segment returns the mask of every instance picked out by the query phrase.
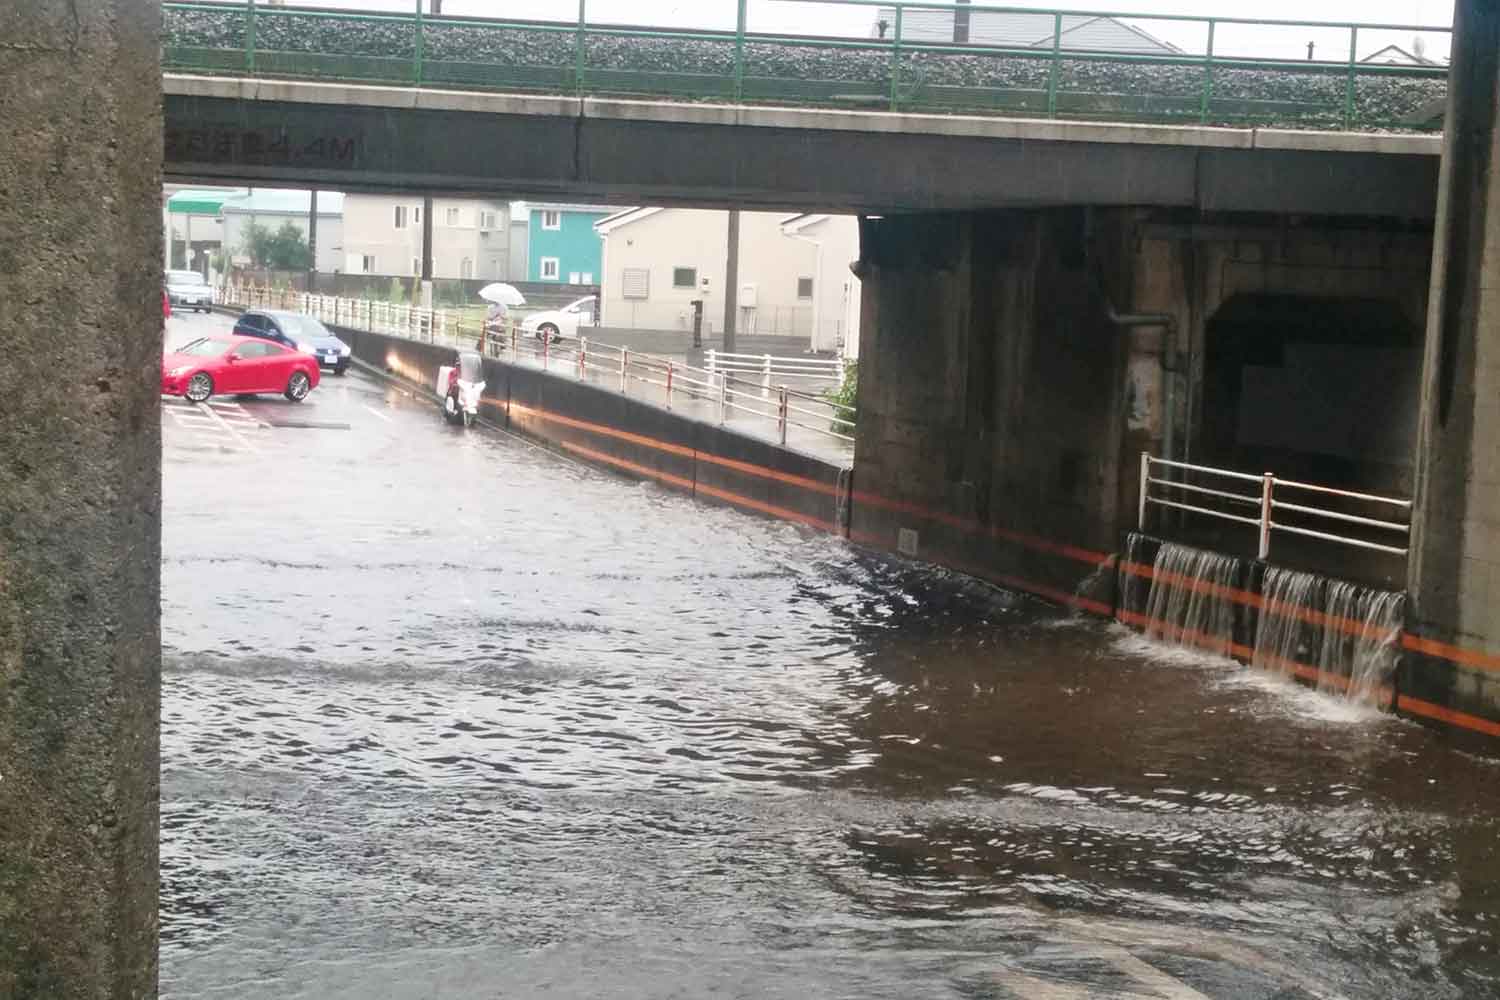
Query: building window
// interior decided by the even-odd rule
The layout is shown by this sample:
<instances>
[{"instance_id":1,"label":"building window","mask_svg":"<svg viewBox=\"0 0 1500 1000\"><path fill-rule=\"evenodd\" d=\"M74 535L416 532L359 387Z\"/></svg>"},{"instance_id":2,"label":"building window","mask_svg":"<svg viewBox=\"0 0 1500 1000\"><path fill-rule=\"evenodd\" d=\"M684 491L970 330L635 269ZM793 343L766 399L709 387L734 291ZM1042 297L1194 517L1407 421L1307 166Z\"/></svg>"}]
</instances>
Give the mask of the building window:
<instances>
[{"instance_id":1,"label":"building window","mask_svg":"<svg viewBox=\"0 0 1500 1000\"><path fill-rule=\"evenodd\" d=\"M551 257L545 257L540 259L540 276L541 280L557 280L560 272L560 263L559 258Z\"/></svg>"},{"instance_id":2,"label":"building window","mask_svg":"<svg viewBox=\"0 0 1500 1000\"><path fill-rule=\"evenodd\" d=\"M445 224L449 227L458 227L460 224L460 209L456 207L451 207L446 209Z\"/></svg>"},{"instance_id":3,"label":"building window","mask_svg":"<svg viewBox=\"0 0 1500 1000\"><path fill-rule=\"evenodd\" d=\"M649 270L644 268L625 268L622 273L622 298L630 300L646 300L649 296Z\"/></svg>"},{"instance_id":4,"label":"building window","mask_svg":"<svg viewBox=\"0 0 1500 1000\"><path fill-rule=\"evenodd\" d=\"M422 264L421 258L415 256L412 260L412 274L415 276L421 276Z\"/></svg>"},{"instance_id":5,"label":"building window","mask_svg":"<svg viewBox=\"0 0 1500 1000\"><path fill-rule=\"evenodd\" d=\"M542 229L554 231L561 229L561 212L558 210L542 210Z\"/></svg>"},{"instance_id":6,"label":"building window","mask_svg":"<svg viewBox=\"0 0 1500 1000\"><path fill-rule=\"evenodd\" d=\"M811 299L813 296L813 279L809 277L800 277L797 281L797 297L800 299Z\"/></svg>"},{"instance_id":7,"label":"building window","mask_svg":"<svg viewBox=\"0 0 1500 1000\"><path fill-rule=\"evenodd\" d=\"M682 267L673 267L673 287L679 289L695 289L697 285L697 273L696 268Z\"/></svg>"},{"instance_id":8,"label":"building window","mask_svg":"<svg viewBox=\"0 0 1500 1000\"><path fill-rule=\"evenodd\" d=\"M480 229L489 230L496 228L496 213L492 211L484 211L480 213Z\"/></svg>"},{"instance_id":9,"label":"building window","mask_svg":"<svg viewBox=\"0 0 1500 1000\"><path fill-rule=\"evenodd\" d=\"M594 285L594 275L590 272L585 272L582 276L582 283L585 285Z\"/></svg>"},{"instance_id":10,"label":"building window","mask_svg":"<svg viewBox=\"0 0 1500 1000\"><path fill-rule=\"evenodd\" d=\"M376 273L376 257L373 255L362 255L362 273L368 274L372 274Z\"/></svg>"},{"instance_id":11,"label":"building window","mask_svg":"<svg viewBox=\"0 0 1500 1000\"><path fill-rule=\"evenodd\" d=\"M414 224L418 225L422 225L422 210L421 206L415 206L413 212Z\"/></svg>"},{"instance_id":12,"label":"building window","mask_svg":"<svg viewBox=\"0 0 1500 1000\"><path fill-rule=\"evenodd\" d=\"M461 260L460 269L460 278L465 280L473 278L474 265L472 259L466 257Z\"/></svg>"},{"instance_id":13,"label":"building window","mask_svg":"<svg viewBox=\"0 0 1500 1000\"><path fill-rule=\"evenodd\" d=\"M569 272L568 284L572 285L576 285L580 284L580 272Z\"/></svg>"},{"instance_id":14,"label":"building window","mask_svg":"<svg viewBox=\"0 0 1500 1000\"><path fill-rule=\"evenodd\" d=\"M395 229L400 230L407 228L408 214L408 207L404 205L396 205L394 208L394 214L393 225Z\"/></svg>"}]
</instances>

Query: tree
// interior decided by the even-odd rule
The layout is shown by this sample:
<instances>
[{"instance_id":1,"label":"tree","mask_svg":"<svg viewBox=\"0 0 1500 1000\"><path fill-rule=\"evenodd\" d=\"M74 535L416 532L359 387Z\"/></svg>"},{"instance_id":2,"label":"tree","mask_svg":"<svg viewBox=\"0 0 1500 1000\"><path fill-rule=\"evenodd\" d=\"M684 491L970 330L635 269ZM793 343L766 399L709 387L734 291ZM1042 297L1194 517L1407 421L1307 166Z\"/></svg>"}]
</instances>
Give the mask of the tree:
<instances>
[{"instance_id":1,"label":"tree","mask_svg":"<svg viewBox=\"0 0 1500 1000\"><path fill-rule=\"evenodd\" d=\"M273 232L267 227L252 222L247 228L242 249L256 267L275 270L306 271L312 267L312 254L301 231L289 221Z\"/></svg>"}]
</instances>

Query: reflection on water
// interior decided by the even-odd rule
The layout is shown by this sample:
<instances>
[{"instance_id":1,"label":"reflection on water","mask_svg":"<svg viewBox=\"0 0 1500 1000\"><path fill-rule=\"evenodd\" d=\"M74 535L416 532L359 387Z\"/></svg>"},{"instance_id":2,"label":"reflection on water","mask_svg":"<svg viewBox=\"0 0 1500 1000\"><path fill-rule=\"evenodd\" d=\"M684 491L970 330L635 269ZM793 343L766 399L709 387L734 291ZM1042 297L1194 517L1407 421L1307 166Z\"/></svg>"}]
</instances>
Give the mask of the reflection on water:
<instances>
[{"instance_id":1,"label":"reflection on water","mask_svg":"<svg viewBox=\"0 0 1500 1000\"><path fill-rule=\"evenodd\" d=\"M379 462L307 457L267 495L264 467L228 465L208 484L168 452L163 749L163 994L170 997L388 998L525 996L986 997L994 996L1469 997L1496 995L1496 821L1500 767L1448 750L1428 731L1194 654L1165 651L1113 625L1073 619L943 573L904 568L788 527L700 505L561 462L507 441L441 433L435 419L413 427L432 444L386 451ZM454 471L442 490L410 489L436 450Z\"/></svg>"}]
</instances>

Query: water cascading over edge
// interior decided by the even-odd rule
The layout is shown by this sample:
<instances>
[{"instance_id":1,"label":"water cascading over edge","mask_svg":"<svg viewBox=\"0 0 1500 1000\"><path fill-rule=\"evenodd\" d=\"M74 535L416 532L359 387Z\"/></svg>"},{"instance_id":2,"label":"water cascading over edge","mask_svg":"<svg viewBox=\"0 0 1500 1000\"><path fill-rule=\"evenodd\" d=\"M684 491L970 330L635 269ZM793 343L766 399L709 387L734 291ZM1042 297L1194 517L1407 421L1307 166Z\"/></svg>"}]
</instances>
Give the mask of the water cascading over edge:
<instances>
[{"instance_id":1,"label":"water cascading over edge","mask_svg":"<svg viewBox=\"0 0 1500 1000\"><path fill-rule=\"evenodd\" d=\"M1128 538L1120 575L1121 608L1151 638L1226 656L1236 651L1235 630L1239 615L1254 613L1254 633L1247 637L1251 665L1286 676L1301 676L1323 691L1360 702L1377 703L1387 701L1400 653L1400 636L1404 625L1405 595L1268 565L1259 583L1260 604L1243 592L1254 589L1250 563L1235 557L1163 541L1150 560L1149 580L1131 568L1146 564L1154 538L1132 533Z\"/></svg>"},{"instance_id":2,"label":"water cascading over edge","mask_svg":"<svg viewBox=\"0 0 1500 1000\"><path fill-rule=\"evenodd\" d=\"M1144 633L1153 638L1227 657L1233 650L1236 612L1230 592L1242 587L1246 563L1233 556L1163 541L1154 556L1149 586L1135 573L1122 571L1122 591L1125 607L1139 617ZM1134 533L1127 540L1127 562L1140 564L1151 539Z\"/></svg>"}]
</instances>

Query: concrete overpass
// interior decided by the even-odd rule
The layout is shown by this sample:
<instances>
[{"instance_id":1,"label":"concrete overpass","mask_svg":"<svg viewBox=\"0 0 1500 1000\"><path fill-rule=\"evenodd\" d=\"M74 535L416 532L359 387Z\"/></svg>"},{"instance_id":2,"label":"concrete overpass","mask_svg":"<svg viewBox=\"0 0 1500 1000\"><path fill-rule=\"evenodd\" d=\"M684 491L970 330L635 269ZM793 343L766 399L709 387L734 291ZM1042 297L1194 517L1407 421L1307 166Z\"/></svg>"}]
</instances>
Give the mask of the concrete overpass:
<instances>
[{"instance_id":1,"label":"concrete overpass","mask_svg":"<svg viewBox=\"0 0 1500 1000\"><path fill-rule=\"evenodd\" d=\"M960 211L1037 206L1140 206L1214 212L1431 220L1435 210L1441 136L1113 123L515 94L293 80L167 74L164 79L165 173L172 180L492 194L611 202L871 213Z\"/></svg>"}]
</instances>

